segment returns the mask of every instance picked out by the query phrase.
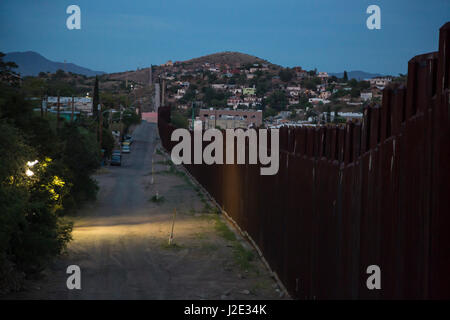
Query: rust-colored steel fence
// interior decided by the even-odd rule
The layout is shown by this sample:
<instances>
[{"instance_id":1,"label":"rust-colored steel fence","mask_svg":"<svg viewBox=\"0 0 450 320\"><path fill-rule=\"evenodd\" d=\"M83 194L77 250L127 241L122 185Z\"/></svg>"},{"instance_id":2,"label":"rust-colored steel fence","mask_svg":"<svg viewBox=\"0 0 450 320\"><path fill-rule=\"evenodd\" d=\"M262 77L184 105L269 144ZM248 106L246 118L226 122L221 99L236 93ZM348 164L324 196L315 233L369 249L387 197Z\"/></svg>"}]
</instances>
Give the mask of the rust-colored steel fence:
<instances>
[{"instance_id":1,"label":"rust-colored steel fence","mask_svg":"<svg viewBox=\"0 0 450 320\"><path fill-rule=\"evenodd\" d=\"M299 299L363 298L367 299L424 298L450 298L450 106L449 102L450 62L450 22L440 29L439 51L414 57L409 61L407 86L392 85L383 91L382 106L374 105L365 109L362 123L348 123L344 126L280 128L280 166L278 174L271 176L260 176L260 165L184 165L241 228L248 233L292 296ZM176 143L170 140L174 128L170 123L170 109L162 106L159 110L158 126L162 144L169 152ZM365 284L369 275L365 272L369 265L378 265L381 270L381 290L369 290Z\"/></svg>"}]
</instances>

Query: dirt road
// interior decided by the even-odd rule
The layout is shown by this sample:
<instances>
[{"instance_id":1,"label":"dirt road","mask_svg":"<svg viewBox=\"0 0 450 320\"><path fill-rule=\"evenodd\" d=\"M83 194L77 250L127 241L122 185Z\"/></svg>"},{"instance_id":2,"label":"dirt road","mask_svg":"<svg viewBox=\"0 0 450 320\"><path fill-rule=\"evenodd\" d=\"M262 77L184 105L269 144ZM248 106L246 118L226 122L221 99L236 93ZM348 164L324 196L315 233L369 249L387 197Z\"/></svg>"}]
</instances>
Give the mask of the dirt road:
<instances>
[{"instance_id":1,"label":"dirt road","mask_svg":"<svg viewBox=\"0 0 450 320\"><path fill-rule=\"evenodd\" d=\"M156 144L156 125L144 122L133 132L134 142L131 147L132 153L123 156L122 166L102 169L96 177L100 187L97 201L81 210L74 223L73 239L66 254L56 260L48 269L41 280L29 282L26 290L6 297L12 299L278 299L282 297L275 283L254 253L244 242L231 231L202 194L184 175L177 172L161 154L154 152ZM81 269L81 290L68 290L66 284L67 277L66 270L69 265L78 265ZM174 209L177 209L174 231L174 245L168 245ZM160 201L151 201L156 192L162 197ZM151 180L152 158L154 163L154 184Z\"/></svg>"}]
</instances>

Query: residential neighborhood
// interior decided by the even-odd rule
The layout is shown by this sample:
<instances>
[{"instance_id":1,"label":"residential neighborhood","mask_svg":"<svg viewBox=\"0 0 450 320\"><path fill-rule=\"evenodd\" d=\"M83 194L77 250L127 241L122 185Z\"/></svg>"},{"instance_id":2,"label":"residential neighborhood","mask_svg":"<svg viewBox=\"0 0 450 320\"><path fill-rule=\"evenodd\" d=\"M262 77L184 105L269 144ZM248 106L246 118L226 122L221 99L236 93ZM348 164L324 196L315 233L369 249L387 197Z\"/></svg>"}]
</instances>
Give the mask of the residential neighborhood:
<instances>
[{"instance_id":1,"label":"residential neighborhood","mask_svg":"<svg viewBox=\"0 0 450 320\"><path fill-rule=\"evenodd\" d=\"M254 63L224 62L215 62L215 55L210 55L191 61L170 61L159 66L152 66L153 77L165 86L165 102L170 105L175 115L174 121L180 120L177 125L183 127L192 127L192 119L202 121L204 127L216 126L222 128L247 128L251 126L269 126L311 124L324 124L327 120L336 123L359 120L362 116L362 109L370 103L380 103L383 89L397 78L391 76L370 78L364 80L348 79L346 71L341 79L325 71L305 70L300 66L284 68L254 57ZM232 113L229 111L260 111L262 115L261 122L249 122L243 112ZM228 61L236 61L240 53L226 52L221 55L228 57ZM227 120L223 120L226 114Z\"/></svg>"}]
</instances>

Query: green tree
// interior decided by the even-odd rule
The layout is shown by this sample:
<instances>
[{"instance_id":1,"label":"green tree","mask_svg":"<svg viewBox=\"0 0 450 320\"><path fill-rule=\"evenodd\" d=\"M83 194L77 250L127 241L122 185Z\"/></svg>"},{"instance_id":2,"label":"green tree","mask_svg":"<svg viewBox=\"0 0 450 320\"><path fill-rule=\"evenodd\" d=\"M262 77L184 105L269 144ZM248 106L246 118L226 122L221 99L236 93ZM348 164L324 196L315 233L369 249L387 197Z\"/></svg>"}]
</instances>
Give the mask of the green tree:
<instances>
[{"instance_id":1,"label":"green tree","mask_svg":"<svg viewBox=\"0 0 450 320\"><path fill-rule=\"evenodd\" d=\"M101 148L105 150L105 155L107 158L111 157L112 153L113 148L114 150L115 141L111 131L109 128L103 127L102 138L102 143Z\"/></svg>"},{"instance_id":2,"label":"green tree","mask_svg":"<svg viewBox=\"0 0 450 320\"><path fill-rule=\"evenodd\" d=\"M291 81L293 77L293 73L290 69L286 68L287 69L281 69L279 73L279 75L280 79L284 82L289 82Z\"/></svg>"},{"instance_id":3,"label":"green tree","mask_svg":"<svg viewBox=\"0 0 450 320\"><path fill-rule=\"evenodd\" d=\"M69 240L72 226L57 215L60 205L62 196L67 188L66 182L54 174L55 169L50 159L45 159L31 165L26 164L34 160L37 155L36 151L26 143L25 138L18 129L4 121L0 121L0 149L8 151L0 153L0 214L0 288L4 289L17 274L16 271L35 272L42 270L51 257L61 252ZM27 176L26 172L34 173Z\"/></svg>"},{"instance_id":4,"label":"green tree","mask_svg":"<svg viewBox=\"0 0 450 320\"><path fill-rule=\"evenodd\" d=\"M102 105L107 108L112 108L116 106L119 99L118 98L118 97L110 92L101 92L99 95L102 102Z\"/></svg>"},{"instance_id":5,"label":"green tree","mask_svg":"<svg viewBox=\"0 0 450 320\"><path fill-rule=\"evenodd\" d=\"M86 200L95 200L98 189L97 184L90 176L100 167L100 149L96 137L96 133L81 127L76 126L76 124L67 124L62 130L61 135L64 141L62 152L62 160L69 170L68 177L73 184L71 193L76 203Z\"/></svg>"},{"instance_id":6,"label":"green tree","mask_svg":"<svg viewBox=\"0 0 450 320\"><path fill-rule=\"evenodd\" d=\"M360 97L361 90L357 88L352 88L350 92L351 97L354 98Z\"/></svg>"},{"instance_id":7,"label":"green tree","mask_svg":"<svg viewBox=\"0 0 450 320\"><path fill-rule=\"evenodd\" d=\"M123 111L122 120L123 125L124 123L124 132L127 133L131 125L138 124L141 122L141 118L140 117L134 110L130 109L127 109Z\"/></svg>"},{"instance_id":8,"label":"green tree","mask_svg":"<svg viewBox=\"0 0 450 320\"><path fill-rule=\"evenodd\" d=\"M318 85L322 83L322 81L318 78L315 77L315 78L308 79L303 81L303 86L307 89L312 90L316 90Z\"/></svg>"},{"instance_id":9,"label":"green tree","mask_svg":"<svg viewBox=\"0 0 450 320\"><path fill-rule=\"evenodd\" d=\"M288 99L287 99L284 91L278 90L272 93L268 98L267 104L273 109L280 111L285 110L288 103Z\"/></svg>"},{"instance_id":10,"label":"green tree","mask_svg":"<svg viewBox=\"0 0 450 320\"><path fill-rule=\"evenodd\" d=\"M187 104L185 103L189 103L195 100L196 97L195 90L191 85L186 91L184 95L180 100L180 103Z\"/></svg>"},{"instance_id":11,"label":"green tree","mask_svg":"<svg viewBox=\"0 0 450 320\"><path fill-rule=\"evenodd\" d=\"M62 69L58 69L53 76L53 78L58 79L66 78L68 76Z\"/></svg>"},{"instance_id":12,"label":"green tree","mask_svg":"<svg viewBox=\"0 0 450 320\"><path fill-rule=\"evenodd\" d=\"M176 110L172 110L171 115L171 122L175 127L179 128L183 128L188 129L189 124L188 119L186 116Z\"/></svg>"},{"instance_id":13,"label":"green tree","mask_svg":"<svg viewBox=\"0 0 450 320\"><path fill-rule=\"evenodd\" d=\"M350 87L355 88L358 86L358 81L355 79L353 78L347 82Z\"/></svg>"},{"instance_id":14,"label":"green tree","mask_svg":"<svg viewBox=\"0 0 450 320\"><path fill-rule=\"evenodd\" d=\"M3 59L5 55L3 52L0 52L0 75L7 75L12 73L16 73L12 70L18 67L16 63L12 62L4 62Z\"/></svg>"},{"instance_id":15,"label":"green tree","mask_svg":"<svg viewBox=\"0 0 450 320\"><path fill-rule=\"evenodd\" d=\"M48 88L48 86L44 79L40 78L32 77L26 77L23 81L22 86L23 90L29 95L33 97L41 97L47 92Z\"/></svg>"},{"instance_id":16,"label":"green tree","mask_svg":"<svg viewBox=\"0 0 450 320\"><path fill-rule=\"evenodd\" d=\"M348 76L347 71L344 71L343 77L343 81L348 81Z\"/></svg>"},{"instance_id":17,"label":"green tree","mask_svg":"<svg viewBox=\"0 0 450 320\"><path fill-rule=\"evenodd\" d=\"M263 111L263 116L264 118L276 116L277 114L277 110L273 109L269 107L265 107Z\"/></svg>"}]
</instances>

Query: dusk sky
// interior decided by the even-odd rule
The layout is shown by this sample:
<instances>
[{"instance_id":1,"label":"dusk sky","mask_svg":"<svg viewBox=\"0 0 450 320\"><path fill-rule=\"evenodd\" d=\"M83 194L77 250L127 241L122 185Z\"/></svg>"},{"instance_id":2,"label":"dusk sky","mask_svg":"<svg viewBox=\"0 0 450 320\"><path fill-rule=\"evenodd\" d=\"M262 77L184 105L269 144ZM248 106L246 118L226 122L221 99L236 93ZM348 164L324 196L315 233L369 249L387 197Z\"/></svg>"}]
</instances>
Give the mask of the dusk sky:
<instances>
[{"instance_id":1,"label":"dusk sky","mask_svg":"<svg viewBox=\"0 0 450 320\"><path fill-rule=\"evenodd\" d=\"M409 0L383 1L347 0L343 1L319 0L241 0L237 1L193 0L144 0L140 1L88 0L57 1L15 0L0 0L0 52L35 51L54 61L67 61L95 70L110 72L130 70L168 61L184 60L221 51L237 51L254 55L280 65L292 67L297 65L309 70L316 68L320 71L335 72L358 70L396 75L407 71L407 60L418 54L438 50L438 30L445 22L450 20L450 0L413 1ZM81 9L81 30L68 30L66 26L66 7L76 3ZM367 7L374 4L381 8L381 30L370 30L366 27Z\"/></svg>"}]
</instances>

